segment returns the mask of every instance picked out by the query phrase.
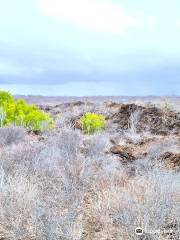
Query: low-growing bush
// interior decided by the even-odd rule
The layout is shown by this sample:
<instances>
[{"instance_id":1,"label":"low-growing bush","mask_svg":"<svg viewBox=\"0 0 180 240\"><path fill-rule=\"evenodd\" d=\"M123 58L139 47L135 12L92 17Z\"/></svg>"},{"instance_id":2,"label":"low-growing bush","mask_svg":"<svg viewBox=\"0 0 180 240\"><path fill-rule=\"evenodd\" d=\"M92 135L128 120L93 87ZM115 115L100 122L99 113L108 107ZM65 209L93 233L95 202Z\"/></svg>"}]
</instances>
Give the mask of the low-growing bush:
<instances>
[{"instance_id":1,"label":"low-growing bush","mask_svg":"<svg viewBox=\"0 0 180 240\"><path fill-rule=\"evenodd\" d=\"M24 140L24 139L26 135L25 129L22 128L17 126L9 125L10 126L6 126L2 128L1 126L0 131L0 146L3 145L3 146L6 145L11 145L13 143L17 144L18 143Z\"/></svg>"},{"instance_id":2,"label":"low-growing bush","mask_svg":"<svg viewBox=\"0 0 180 240\"><path fill-rule=\"evenodd\" d=\"M35 105L30 105L26 103L23 99L14 100L13 96L8 92L4 91L0 91L0 97L1 121L1 126L4 126L12 123L12 124L25 127L30 130L37 131L39 131L53 127L53 120L51 116L42 111Z\"/></svg>"},{"instance_id":3,"label":"low-growing bush","mask_svg":"<svg viewBox=\"0 0 180 240\"><path fill-rule=\"evenodd\" d=\"M105 123L105 119L104 115L95 113L87 112L81 117L80 121L82 128L84 132L84 133L91 134L98 131L103 127Z\"/></svg>"}]
</instances>

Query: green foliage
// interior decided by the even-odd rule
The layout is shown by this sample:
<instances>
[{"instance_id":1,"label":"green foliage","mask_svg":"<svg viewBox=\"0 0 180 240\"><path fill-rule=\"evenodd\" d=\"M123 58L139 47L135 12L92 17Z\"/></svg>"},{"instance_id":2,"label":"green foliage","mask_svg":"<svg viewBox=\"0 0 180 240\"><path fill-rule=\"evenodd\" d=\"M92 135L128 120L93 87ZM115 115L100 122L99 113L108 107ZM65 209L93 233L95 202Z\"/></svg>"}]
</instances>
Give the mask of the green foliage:
<instances>
[{"instance_id":1,"label":"green foliage","mask_svg":"<svg viewBox=\"0 0 180 240\"><path fill-rule=\"evenodd\" d=\"M7 125L11 123L18 126L23 126L29 129L30 130L36 131L40 131L44 130L48 128L52 128L54 126L52 117L39 109L36 105L30 105L25 102L24 99L19 99L16 101L10 93L4 91L0 91L0 103L1 115L5 117L1 120L1 126Z\"/></svg>"},{"instance_id":2,"label":"green foliage","mask_svg":"<svg viewBox=\"0 0 180 240\"><path fill-rule=\"evenodd\" d=\"M8 92L4 91L0 91L0 104L1 108L8 108L12 103L13 105L14 100L12 95Z\"/></svg>"},{"instance_id":3,"label":"green foliage","mask_svg":"<svg viewBox=\"0 0 180 240\"><path fill-rule=\"evenodd\" d=\"M91 134L98 131L103 127L105 123L105 119L104 115L95 113L87 112L81 117L80 121L82 128L84 132L84 133Z\"/></svg>"}]
</instances>

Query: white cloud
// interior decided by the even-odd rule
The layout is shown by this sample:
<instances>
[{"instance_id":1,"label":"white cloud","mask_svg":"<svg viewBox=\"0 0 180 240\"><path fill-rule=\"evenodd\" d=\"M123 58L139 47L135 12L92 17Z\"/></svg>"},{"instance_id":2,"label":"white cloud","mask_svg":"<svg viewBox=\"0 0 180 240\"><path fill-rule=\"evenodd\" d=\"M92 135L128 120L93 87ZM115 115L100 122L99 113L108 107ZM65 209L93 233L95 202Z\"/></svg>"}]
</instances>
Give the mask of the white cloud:
<instances>
[{"instance_id":1,"label":"white cloud","mask_svg":"<svg viewBox=\"0 0 180 240\"><path fill-rule=\"evenodd\" d=\"M113 4L111 0L37 0L41 15L54 17L62 21L67 22L95 30L106 32L110 32L119 33L129 28L134 27L151 27L154 25L155 19L153 16L147 16L143 14L138 12L131 14L127 13L121 5L117 4Z\"/></svg>"},{"instance_id":2,"label":"white cloud","mask_svg":"<svg viewBox=\"0 0 180 240\"><path fill-rule=\"evenodd\" d=\"M179 28L180 28L180 20L177 20L176 23L176 27Z\"/></svg>"}]
</instances>

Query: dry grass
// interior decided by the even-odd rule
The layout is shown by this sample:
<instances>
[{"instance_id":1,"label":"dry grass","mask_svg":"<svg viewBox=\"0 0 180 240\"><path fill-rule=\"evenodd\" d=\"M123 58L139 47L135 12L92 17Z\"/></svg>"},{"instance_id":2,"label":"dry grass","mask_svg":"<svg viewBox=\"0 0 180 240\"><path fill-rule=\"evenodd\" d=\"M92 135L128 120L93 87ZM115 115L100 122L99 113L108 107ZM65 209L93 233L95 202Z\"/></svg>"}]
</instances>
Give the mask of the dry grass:
<instances>
[{"instance_id":1,"label":"dry grass","mask_svg":"<svg viewBox=\"0 0 180 240\"><path fill-rule=\"evenodd\" d=\"M0 127L0 145L3 146L14 144L16 144L23 141L26 135L26 133L25 129L22 128L17 126L10 125L5 127Z\"/></svg>"},{"instance_id":2,"label":"dry grass","mask_svg":"<svg viewBox=\"0 0 180 240\"><path fill-rule=\"evenodd\" d=\"M179 172L167 169L161 164L157 163L158 156L167 150L178 151L178 138L175 142L175 136L163 137L151 136L152 142L145 142L143 146L139 145L141 139L147 137L147 133L143 133L137 138L136 126L138 122L138 112L131 116L129 121L128 138L127 131L121 132L115 130L115 125L110 129L105 128L101 133L88 136L77 130L71 124L71 119L80 115L87 107L74 107L74 112L70 107L64 116L62 124L57 119L57 129L43 133L39 141L39 136L28 135L24 130L14 127L0 128L0 135L1 139L0 158L0 239L27 240L114 240L119 240L149 239L153 240L164 239L170 239L177 240L180 235L180 219L179 215L180 209L180 183ZM112 145L111 138L120 145L121 141L137 151L146 151L146 155L124 166L117 155L113 155L108 151ZM95 107L91 106L91 110L95 110L101 113L110 112L101 104ZM135 229L141 226L145 233L139 238L135 233ZM131 137L131 143L128 142Z\"/></svg>"}]
</instances>

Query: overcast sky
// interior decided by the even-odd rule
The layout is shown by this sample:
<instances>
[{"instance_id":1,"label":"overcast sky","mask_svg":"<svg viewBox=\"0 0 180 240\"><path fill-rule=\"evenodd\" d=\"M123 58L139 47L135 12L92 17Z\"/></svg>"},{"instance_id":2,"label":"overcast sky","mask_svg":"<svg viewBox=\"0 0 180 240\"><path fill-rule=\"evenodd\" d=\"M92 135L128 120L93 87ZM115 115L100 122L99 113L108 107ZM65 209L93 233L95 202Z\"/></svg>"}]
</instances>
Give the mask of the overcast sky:
<instances>
[{"instance_id":1,"label":"overcast sky","mask_svg":"<svg viewBox=\"0 0 180 240\"><path fill-rule=\"evenodd\" d=\"M0 88L7 89L16 94L66 95L163 95L180 95L180 0L153 0L149 1L139 0L19 0L0 0Z\"/></svg>"}]
</instances>

